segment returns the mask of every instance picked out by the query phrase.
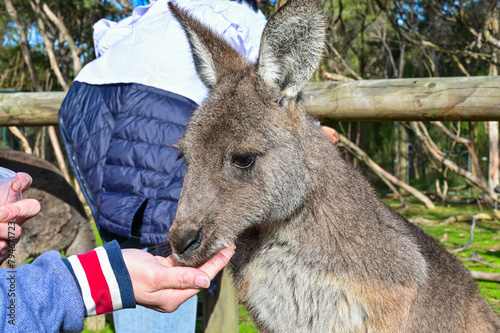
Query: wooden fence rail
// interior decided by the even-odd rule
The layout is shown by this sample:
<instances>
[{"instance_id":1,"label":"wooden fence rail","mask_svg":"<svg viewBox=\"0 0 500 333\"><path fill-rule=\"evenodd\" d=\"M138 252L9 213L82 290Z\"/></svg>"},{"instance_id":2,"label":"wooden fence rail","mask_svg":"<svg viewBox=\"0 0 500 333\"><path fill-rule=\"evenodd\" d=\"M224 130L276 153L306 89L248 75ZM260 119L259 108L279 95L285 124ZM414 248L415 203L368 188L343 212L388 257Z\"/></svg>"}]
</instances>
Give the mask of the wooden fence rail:
<instances>
[{"instance_id":1,"label":"wooden fence rail","mask_svg":"<svg viewBox=\"0 0 500 333\"><path fill-rule=\"evenodd\" d=\"M427 78L354 81L350 82L318 82L307 84L303 95L310 113L322 119L338 121L404 121L419 120L423 121L436 120L500 121L500 76L492 77ZM64 91L33 93L0 93L0 126L30 126L57 125L57 113L65 95Z\"/></svg>"}]
</instances>

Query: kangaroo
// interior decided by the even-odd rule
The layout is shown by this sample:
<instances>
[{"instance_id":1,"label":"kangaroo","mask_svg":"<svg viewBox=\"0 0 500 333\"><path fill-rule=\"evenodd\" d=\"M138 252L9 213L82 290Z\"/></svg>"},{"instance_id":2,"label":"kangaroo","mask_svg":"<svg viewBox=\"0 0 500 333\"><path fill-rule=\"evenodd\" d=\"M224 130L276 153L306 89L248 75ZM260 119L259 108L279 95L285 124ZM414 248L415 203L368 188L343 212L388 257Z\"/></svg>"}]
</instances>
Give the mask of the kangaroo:
<instances>
[{"instance_id":1,"label":"kangaroo","mask_svg":"<svg viewBox=\"0 0 500 333\"><path fill-rule=\"evenodd\" d=\"M169 3L171 10L186 32L199 76L210 91L207 101L195 110L185 134L177 145L187 166L175 220L169 234L170 244L179 263L195 267L205 262L223 248L235 242L236 251L230 264L234 277L239 300L245 305L260 332L454 332L500 332L500 320L481 296L467 269L433 241L431 237L383 204L363 176L341 157L339 152L306 112L301 90L317 69L323 53L325 25L321 6L314 0L290 0L269 20L262 37L259 58L256 64L249 63L221 38L176 5Z\"/></svg>"}]
</instances>

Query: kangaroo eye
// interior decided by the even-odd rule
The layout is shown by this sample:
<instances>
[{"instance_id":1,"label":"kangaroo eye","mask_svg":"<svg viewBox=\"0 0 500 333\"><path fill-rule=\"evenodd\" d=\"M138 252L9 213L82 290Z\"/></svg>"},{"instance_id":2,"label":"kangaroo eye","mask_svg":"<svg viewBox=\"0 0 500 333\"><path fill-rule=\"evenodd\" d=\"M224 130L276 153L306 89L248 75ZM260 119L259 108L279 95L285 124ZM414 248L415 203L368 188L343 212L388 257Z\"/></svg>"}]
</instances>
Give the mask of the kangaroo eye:
<instances>
[{"instance_id":1,"label":"kangaroo eye","mask_svg":"<svg viewBox=\"0 0 500 333\"><path fill-rule=\"evenodd\" d=\"M256 158L255 154L251 153L246 153L242 154L234 155L231 160L231 164L236 167L240 169L247 169L251 167L254 163Z\"/></svg>"}]
</instances>

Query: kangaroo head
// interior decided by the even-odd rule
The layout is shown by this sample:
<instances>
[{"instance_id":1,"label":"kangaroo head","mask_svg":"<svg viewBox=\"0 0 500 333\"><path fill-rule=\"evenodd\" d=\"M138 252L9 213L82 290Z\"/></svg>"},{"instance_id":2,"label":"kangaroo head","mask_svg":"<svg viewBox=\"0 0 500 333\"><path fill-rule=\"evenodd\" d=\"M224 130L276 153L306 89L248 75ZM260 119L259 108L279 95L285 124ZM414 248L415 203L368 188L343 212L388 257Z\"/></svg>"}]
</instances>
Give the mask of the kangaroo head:
<instances>
[{"instance_id":1,"label":"kangaroo head","mask_svg":"<svg viewBox=\"0 0 500 333\"><path fill-rule=\"evenodd\" d=\"M196 68L201 79L210 91L208 99L194 113L184 136L177 145L187 164L187 168L175 220L170 232L170 242L179 262L194 266L200 265L224 247L235 241L240 234L257 225L278 223L288 218L301 206L306 193L308 177L300 132L307 119L300 91L314 73L322 56L325 27L321 8L315 0L291 0L270 19L264 30L257 64L249 63L222 39L187 13L171 3L170 8L186 32L190 43Z\"/></svg>"}]
</instances>

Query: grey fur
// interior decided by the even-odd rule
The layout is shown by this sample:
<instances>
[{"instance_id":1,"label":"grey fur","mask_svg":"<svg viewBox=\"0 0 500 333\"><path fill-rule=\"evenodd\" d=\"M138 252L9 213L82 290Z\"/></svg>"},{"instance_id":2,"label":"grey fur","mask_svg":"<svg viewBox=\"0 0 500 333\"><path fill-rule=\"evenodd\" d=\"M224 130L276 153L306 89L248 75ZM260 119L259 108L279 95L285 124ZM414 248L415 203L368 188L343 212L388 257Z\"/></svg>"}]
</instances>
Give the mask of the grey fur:
<instances>
[{"instance_id":1,"label":"grey fur","mask_svg":"<svg viewBox=\"0 0 500 333\"><path fill-rule=\"evenodd\" d=\"M268 23L263 36L258 64L249 64L233 52L223 40L183 11L171 4L172 10L188 33L196 62L217 64L198 68L200 76L212 78L209 99L195 111L185 135L178 144L187 162L187 170L175 220L169 238L177 260L185 265L198 266L234 241L238 247L231 263L239 298L246 306L261 332L500 332L500 320L479 294L477 286L466 269L419 228L392 211L381 202L372 188L356 170L342 159L337 148L331 143L306 113L299 91L312 76L320 60L324 35L324 24L321 9L316 1L290 0Z\"/></svg>"}]
</instances>

